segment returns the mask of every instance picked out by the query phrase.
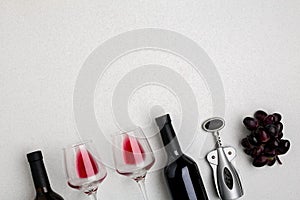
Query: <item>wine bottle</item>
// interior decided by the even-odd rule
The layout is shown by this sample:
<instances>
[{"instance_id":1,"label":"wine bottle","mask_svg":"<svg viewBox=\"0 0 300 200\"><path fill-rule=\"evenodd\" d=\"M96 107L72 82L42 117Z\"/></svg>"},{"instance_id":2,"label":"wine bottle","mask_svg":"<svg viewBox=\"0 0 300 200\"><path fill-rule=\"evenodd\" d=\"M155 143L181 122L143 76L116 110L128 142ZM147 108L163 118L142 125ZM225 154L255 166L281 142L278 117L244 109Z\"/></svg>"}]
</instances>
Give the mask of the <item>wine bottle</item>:
<instances>
[{"instance_id":1,"label":"wine bottle","mask_svg":"<svg viewBox=\"0 0 300 200\"><path fill-rule=\"evenodd\" d=\"M50 185L50 184L45 167L43 160L42 152L40 151L36 151L27 154L27 158L30 165L31 171L32 176L36 191L36 195L35 200L63 200L63 198L58 194L53 191Z\"/></svg>"},{"instance_id":2,"label":"wine bottle","mask_svg":"<svg viewBox=\"0 0 300 200\"><path fill-rule=\"evenodd\" d=\"M160 134L166 150L168 157L168 161L167 165L164 169L164 173L171 195L173 200L208 200L207 194L199 171L197 164L189 157L184 154L181 149L177 138L174 130L171 123L171 119L169 114L156 118L156 122L160 130Z\"/></svg>"}]
</instances>

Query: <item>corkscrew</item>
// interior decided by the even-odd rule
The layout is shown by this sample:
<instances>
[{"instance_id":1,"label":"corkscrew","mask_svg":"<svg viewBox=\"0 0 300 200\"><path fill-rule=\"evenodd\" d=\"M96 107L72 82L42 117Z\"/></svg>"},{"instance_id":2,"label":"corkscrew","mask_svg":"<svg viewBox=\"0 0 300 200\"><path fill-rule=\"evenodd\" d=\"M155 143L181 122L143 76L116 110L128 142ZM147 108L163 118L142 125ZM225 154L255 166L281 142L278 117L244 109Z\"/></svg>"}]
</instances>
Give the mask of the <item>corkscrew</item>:
<instances>
[{"instance_id":1,"label":"corkscrew","mask_svg":"<svg viewBox=\"0 0 300 200\"><path fill-rule=\"evenodd\" d=\"M236 150L232 147L223 147L219 133L219 131L225 126L225 122L222 118L214 117L216 118L211 118L205 121L202 126L205 131L213 133L216 138L217 142L217 148L207 154L207 159L212 168L213 172L214 181L217 192L220 199L225 200L231 200L240 198L244 194L243 190L238 172L232 164L231 162L236 156Z\"/></svg>"}]
</instances>

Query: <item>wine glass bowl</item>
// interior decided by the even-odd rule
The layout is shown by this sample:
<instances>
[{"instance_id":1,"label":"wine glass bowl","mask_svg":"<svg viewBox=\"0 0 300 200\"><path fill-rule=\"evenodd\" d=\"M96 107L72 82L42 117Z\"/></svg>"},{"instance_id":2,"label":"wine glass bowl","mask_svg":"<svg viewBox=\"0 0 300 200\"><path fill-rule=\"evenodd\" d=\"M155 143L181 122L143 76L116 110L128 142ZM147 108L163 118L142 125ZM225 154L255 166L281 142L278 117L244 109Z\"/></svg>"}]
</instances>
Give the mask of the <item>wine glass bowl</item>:
<instances>
[{"instance_id":1,"label":"wine glass bowl","mask_svg":"<svg viewBox=\"0 0 300 200\"><path fill-rule=\"evenodd\" d=\"M106 170L95 150L93 146L91 141L85 141L68 147L64 149L65 167L67 176L67 180L68 184L71 188L77 189L82 191L88 195L92 195L96 200L96 194L99 184L106 178L107 174Z\"/></svg>"},{"instance_id":2,"label":"wine glass bowl","mask_svg":"<svg viewBox=\"0 0 300 200\"><path fill-rule=\"evenodd\" d=\"M144 186L144 180L148 170L152 167L155 162L155 158L149 143L143 132L138 126L136 129L116 134L112 135L113 147L113 153L115 166L117 173L128 177L134 180L138 183L143 194L145 199L147 199L146 192Z\"/></svg>"}]
</instances>

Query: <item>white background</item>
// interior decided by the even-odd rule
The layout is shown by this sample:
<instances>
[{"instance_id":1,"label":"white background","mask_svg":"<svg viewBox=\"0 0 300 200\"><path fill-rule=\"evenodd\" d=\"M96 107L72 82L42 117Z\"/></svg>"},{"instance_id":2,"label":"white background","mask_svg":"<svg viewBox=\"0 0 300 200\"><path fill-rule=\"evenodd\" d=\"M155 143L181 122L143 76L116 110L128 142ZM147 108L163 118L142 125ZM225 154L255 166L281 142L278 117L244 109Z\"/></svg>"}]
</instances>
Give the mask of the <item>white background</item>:
<instances>
[{"instance_id":1,"label":"white background","mask_svg":"<svg viewBox=\"0 0 300 200\"><path fill-rule=\"evenodd\" d=\"M158 1L154 0L118 1L11 1L1 0L0 5L0 99L0 161L0 186L1 190L0 199L34 199L34 190L27 162L25 156L27 152L38 149L43 149L49 176L54 189L68 199L88 199L83 194L70 188L66 185L62 159L62 147L79 140L73 130L75 126L72 105L72 97L76 78L83 63L89 54L104 41L120 33L139 28L152 27L173 30L190 38L199 44L208 54L215 64L221 76L225 90L226 100L226 111L225 118L227 122L223 137L225 143L237 147L239 155L236 162L242 176L245 190L244 200L261 199L279 200L284 199L298 199L300 182L299 171L300 159L297 152L299 152L300 88L300 5L298 1L210 1ZM252 113L260 107L270 112L278 111L283 114L284 134L293 143L290 152L281 158L284 164L259 169L252 167L248 158L242 151L239 141L246 134L241 124L243 117ZM143 199L137 186L134 182L109 170L109 175L99 189L99 199ZM151 173L147 178L146 185L150 199L170 199L160 173ZM210 198L216 199L212 185L210 168L204 159L197 159L197 155L192 155L199 164Z\"/></svg>"}]
</instances>

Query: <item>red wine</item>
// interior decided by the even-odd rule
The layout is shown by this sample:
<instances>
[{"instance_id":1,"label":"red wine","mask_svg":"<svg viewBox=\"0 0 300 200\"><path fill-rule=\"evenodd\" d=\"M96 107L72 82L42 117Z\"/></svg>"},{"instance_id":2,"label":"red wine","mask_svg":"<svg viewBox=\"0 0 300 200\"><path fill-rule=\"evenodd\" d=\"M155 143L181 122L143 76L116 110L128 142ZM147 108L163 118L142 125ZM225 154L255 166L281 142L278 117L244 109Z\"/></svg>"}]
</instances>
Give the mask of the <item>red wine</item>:
<instances>
[{"instance_id":1,"label":"red wine","mask_svg":"<svg viewBox=\"0 0 300 200\"><path fill-rule=\"evenodd\" d=\"M156 122L160 130L161 137L168 155L168 163L164 170L164 174L173 200L208 200L208 199L204 185L197 165L191 158L187 156L182 152L174 130L171 123L171 119L169 114L156 118Z\"/></svg>"},{"instance_id":2,"label":"red wine","mask_svg":"<svg viewBox=\"0 0 300 200\"><path fill-rule=\"evenodd\" d=\"M43 159L42 152L40 151L36 151L28 154L27 153L27 158L30 165L31 171L32 176L36 190L36 195L35 200L63 200L63 198L52 190L47 174L44 164Z\"/></svg>"},{"instance_id":3,"label":"red wine","mask_svg":"<svg viewBox=\"0 0 300 200\"><path fill-rule=\"evenodd\" d=\"M99 172L98 166L95 160L88 150L83 147L81 148L79 148L77 153L76 156L76 166L77 174L79 178L88 178L95 175Z\"/></svg>"},{"instance_id":4,"label":"red wine","mask_svg":"<svg viewBox=\"0 0 300 200\"><path fill-rule=\"evenodd\" d=\"M123 141L123 158L125 163L131 165L135 165L141 163L145 160L145 155L144 150L141 145L136 138L126 135Z\"/></svg>"}]
</instances>

